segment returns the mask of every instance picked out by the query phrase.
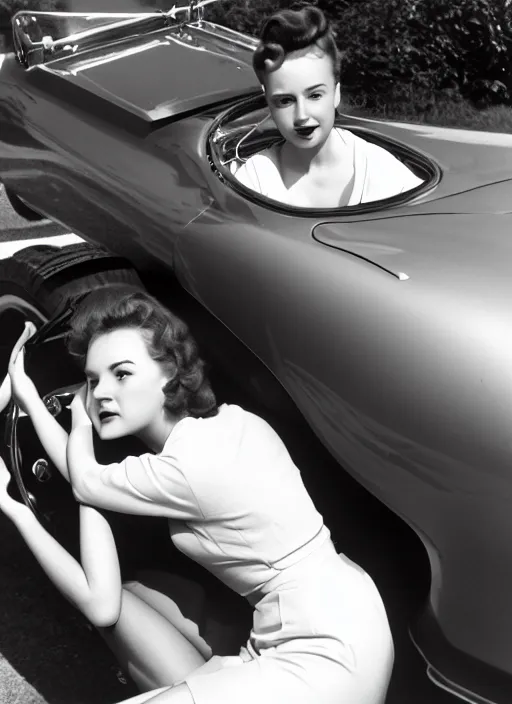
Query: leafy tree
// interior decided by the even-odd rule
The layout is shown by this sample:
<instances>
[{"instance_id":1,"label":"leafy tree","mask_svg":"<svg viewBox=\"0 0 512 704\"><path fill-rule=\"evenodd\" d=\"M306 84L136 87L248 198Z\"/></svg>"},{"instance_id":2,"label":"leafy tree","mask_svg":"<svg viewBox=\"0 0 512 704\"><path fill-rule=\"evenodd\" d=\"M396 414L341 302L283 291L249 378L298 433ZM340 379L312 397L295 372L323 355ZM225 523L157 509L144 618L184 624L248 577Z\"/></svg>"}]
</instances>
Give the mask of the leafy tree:
<instances>
[{"instance_id":1,"label":"leafy tree","mask_svg":"<svg viewBox=\"0 0 512 704\"><path fill-rule=\"evenodd\" d=\"M386 0L367 0L347 9L337 29L337 38L343 53L342 78L345 88L355 96L363 96L370 107L379 104L384 96L391 101L408 101L415 95L426 96L440 91L451 96L454 100L469 99L480 106L512 102L512 86L510 66L512 48L511 11L506 0Z\"/></svg>"},{"instance_id":2,"label":"leafy tree","mask_svg":"<svg viewBox=\"0 0 512 704\"><path fill-rule=\"evenodd\" d=\"M236 30L252 35L257 35L264 20L277 10L309 4L317 5L336 26L341 19L347 8L362 0L309 0L265 0L221 0L205 8L205 15L208 20L224 25Z\"/></svg>"}]
</instances>

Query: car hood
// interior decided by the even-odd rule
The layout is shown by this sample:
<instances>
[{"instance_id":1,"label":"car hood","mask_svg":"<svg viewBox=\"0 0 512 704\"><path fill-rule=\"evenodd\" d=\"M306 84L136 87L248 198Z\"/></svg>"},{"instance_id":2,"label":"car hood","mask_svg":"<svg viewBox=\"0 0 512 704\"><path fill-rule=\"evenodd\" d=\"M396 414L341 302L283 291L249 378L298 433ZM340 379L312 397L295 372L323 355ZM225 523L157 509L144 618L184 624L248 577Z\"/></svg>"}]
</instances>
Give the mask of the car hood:
<instances>
[{"instance_id":1,"label":"car hood","mask_svg":"<svg viewBox=\"0 0 512 704\"><path fill-rule=\"evenodd\" d=\"M251 65L252 52L257 42L253 39L210 23L203 22L199 24L179 25L127 38L56 59L29 71L30 80L38 88L78 107L96 117L109 120L118 126L129 128L146 128L191 114L208 106L224 103L230 99L262 91Z\"/></svg>"},{"instance_id":2,"label":"car hood","mask_svg":"<svg viewBox=\"0 0 512 704\"><path fill-rule=\"evenodd\" d=\"M368 220L321 223L314 228L312 237L325 245L351 254L404 281L426 287L426 291L455 291L465 300L492 297L496 306L504 305L509 318L512 314L511 300L512 292L511 264L512 260L512 214L476 212L426 213L417 212L409 215L400 214Z\"/></svg>"}]
</instances>

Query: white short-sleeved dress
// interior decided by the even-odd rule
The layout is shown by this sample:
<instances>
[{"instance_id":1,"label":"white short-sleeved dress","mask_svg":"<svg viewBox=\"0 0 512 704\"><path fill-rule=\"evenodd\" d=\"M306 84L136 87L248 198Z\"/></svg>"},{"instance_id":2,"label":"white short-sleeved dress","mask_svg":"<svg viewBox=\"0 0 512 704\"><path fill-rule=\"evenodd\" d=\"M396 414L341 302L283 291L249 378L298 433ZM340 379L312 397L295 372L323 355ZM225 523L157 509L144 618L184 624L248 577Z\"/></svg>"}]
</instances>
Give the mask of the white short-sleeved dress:
<instances>
[{"instance_id":1,"label":"white short-sleeved dress","mask_svg":"<svg viewBox=\"0 0 512 704\"><path fill-rule=\"evenodd\" d=\"M185 678L196 704L383 704L392 670L394 653L392 639L383 603L372 579L346 556L337 554L329 533L302 482L301 475L275 431L262 419L236 405L222 405L217 415L206 419L183 418L173 429L160 455L129 457L121 463L102 467L102 492L111 492L166 506L171 511L170 530L175 547L206 568L236 592L246 597L254 608L253 627L239 654L213 660Z\"/></svg>"},{"instance_id":2,"label":"white short-sleeved dress","mask_svg":"<svg viewBox=\"0 0 512 704\"><path fill-rule=\"evenodd\" d=\"M336 128L336 132L344 143L348 159L352 161L354 179L351 193L347 205L351 206L389 198L412 189L424 182L410 170L410 169L386 149L367 141L347 130ZM233 171L237 179L247 187L269 198L300 207L302 203L295 203L283 182L279 169L279 152L280 144L277 144L251 157L244 163L233 162Z\"/></svg>"}]
</instances>

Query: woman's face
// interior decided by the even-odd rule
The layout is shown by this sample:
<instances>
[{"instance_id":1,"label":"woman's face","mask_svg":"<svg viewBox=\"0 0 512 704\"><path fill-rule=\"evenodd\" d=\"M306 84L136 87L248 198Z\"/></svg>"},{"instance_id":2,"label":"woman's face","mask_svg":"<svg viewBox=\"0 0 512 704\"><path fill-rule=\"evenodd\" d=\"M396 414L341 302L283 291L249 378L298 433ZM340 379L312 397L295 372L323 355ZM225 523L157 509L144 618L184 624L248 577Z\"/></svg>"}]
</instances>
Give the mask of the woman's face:
<instances>
[{"instance_id":1,"label":"woman's face","mask_svg":"<svg viewBox=\"0 0 512 704\"><path fill-rule=\"evenodd\" d=\"M332 61L329 55L315 47L304 50L290 53L285 59L281 67L274 71L267 73L265 81L265 93L271 114L283 138L300 149L317 148L325 143L333 128L336 109L340 101L340 88L334 77Z\"/></svg>"},{"instance_id":2,"label":"woman's face","mask_svg":"<svg viewBox=\"0 0 512 704\"><path fill-rule=\"evenodd\" d=\"M87 355L85 372L88 386L87 409L92 422L101 439L114 439L130 435L134 435L151 446L153 438L164 436L169 423L164 407L165 396L162 390L169 378L165 373L160 363L151 358L141 330L125 328L100 335L90 343Z\"/></svg>"}]
</instances>

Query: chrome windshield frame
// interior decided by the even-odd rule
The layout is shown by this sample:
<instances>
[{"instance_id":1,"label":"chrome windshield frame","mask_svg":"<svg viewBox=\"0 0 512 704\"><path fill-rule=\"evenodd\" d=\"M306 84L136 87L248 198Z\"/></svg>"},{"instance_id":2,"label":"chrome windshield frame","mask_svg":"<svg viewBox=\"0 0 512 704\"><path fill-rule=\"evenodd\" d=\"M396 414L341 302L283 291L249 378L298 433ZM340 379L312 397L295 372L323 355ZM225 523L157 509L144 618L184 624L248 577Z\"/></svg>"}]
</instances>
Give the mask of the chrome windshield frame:
<instances>
[{"instance_id":1,"label":"chrome windshield frame","mask_svg":"<svg viewBox=\"0 0 512 704\"><path fill-rule=\"evenodd\" d=\"M12 24L14 51L19 64L28 69L64 55L88 49L139 34L152 32L170 25L180 25L194 23L201 25L203 21L204 7L220 0L190 0L189 5L174 6L168 11L155 11L146 13L70 12L19 11L12 18ZM29 27L37 26L38 20L64 20L73 18L92 19L112 19L112 21L100 26L77 32L55 39L50 35L42 36L40 41L33 41L29 34Z\"/></svg>"}]
</instances>

